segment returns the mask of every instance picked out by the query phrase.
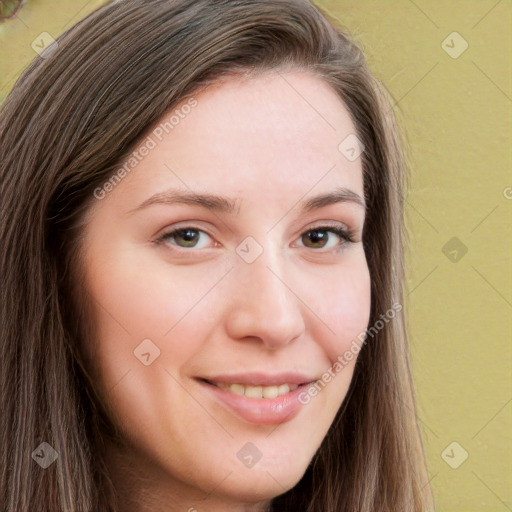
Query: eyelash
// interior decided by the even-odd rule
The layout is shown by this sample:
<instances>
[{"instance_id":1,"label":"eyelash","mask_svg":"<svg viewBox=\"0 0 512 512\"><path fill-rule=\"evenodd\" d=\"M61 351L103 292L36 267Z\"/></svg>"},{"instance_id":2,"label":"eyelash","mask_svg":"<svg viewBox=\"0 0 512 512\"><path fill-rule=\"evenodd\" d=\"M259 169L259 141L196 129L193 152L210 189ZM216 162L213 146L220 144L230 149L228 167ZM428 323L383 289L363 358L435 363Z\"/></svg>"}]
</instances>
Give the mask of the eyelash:
<instances>
[{"instance_id":1,"label":"eyelash","mask_svg":"<svg viewBox=\"0 0 512 512\"><path fill-rule=\"evenodd\" d=\"M354 243L354 240L349 232L336 226L325 225L312 228L305 231L301 234L300 238L306 234L314 231L334 233L339 236L342 241L335 246L337 247L329 249L332 251L339 251L347 244ZM165 244L167 240L184 231L189 229L195 231L206 234L212 238L206 231L193 226L184 226L172 230L161 235L155 242L158 244ZM182 247L175 244L171 244L176 247L178 251L188 251L189 248ZM195 249L193 246L189 249ZM318 249L320 252L323 248Z\"/></svg>"}]
</instances>

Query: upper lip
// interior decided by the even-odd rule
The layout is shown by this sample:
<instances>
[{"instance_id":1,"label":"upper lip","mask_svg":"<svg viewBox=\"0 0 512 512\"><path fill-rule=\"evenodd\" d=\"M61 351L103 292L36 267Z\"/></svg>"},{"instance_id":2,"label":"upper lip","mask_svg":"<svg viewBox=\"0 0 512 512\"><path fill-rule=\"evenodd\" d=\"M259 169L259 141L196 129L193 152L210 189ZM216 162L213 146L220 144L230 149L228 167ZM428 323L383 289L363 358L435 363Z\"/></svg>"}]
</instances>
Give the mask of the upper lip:
<instances>
[{"instance_id":1,"label":"upper lip","mask_svg":"<svg viewBox=\"0 0 512 512\"><path fill-rule=\"evenodd\" d=\"M203 376L199 378L213 383L238 384L257 386L268 386L284 384L298 384L296 385L306 384L317 380L317 378L301 373L288 371L288 372L273 373L257 372L247 372L236 374L222 374L210 376Z\"/></svg>"}]
</instances>

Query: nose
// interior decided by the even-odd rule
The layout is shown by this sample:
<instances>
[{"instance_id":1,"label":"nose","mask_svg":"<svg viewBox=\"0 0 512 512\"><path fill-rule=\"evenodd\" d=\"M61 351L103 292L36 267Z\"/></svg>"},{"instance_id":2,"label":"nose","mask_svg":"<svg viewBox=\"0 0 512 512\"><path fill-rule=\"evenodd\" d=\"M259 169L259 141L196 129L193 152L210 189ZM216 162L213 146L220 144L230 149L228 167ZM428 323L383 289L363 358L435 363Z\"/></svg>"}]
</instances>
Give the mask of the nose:
<instances>
[{"instance_id":1,"label":"nose","mask_svg":"<svg viewBox=\"0 0 512 512\"><path fill-rule=\"evenodd\" d=\"M233 339L241 340L256 339L270 349L276 349L289 343L300 336L306 330L301 309L301 300L294 292L292 284L289 279L290 273L285 273L283 269L285 262L278 262L276 257L269 257L269 252L265 250L257 260L249 264L243 261L238 261L232 275L232 287L229 291L232 299L228 301L227 323L226 327L229 336Z\"/></svg>"}]
</instances>

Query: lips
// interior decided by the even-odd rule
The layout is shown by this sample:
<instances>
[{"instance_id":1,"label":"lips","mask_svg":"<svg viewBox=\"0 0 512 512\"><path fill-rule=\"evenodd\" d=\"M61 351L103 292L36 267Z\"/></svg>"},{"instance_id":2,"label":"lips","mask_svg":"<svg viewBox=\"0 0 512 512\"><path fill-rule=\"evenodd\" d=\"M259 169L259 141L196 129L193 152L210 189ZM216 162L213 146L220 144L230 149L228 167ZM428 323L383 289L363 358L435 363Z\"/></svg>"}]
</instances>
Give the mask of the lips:
<instances>
[{"instance_id":1,"label":"lips","mask_svg":"<svg viewBox=\"0 0 512 512\"><path fill-rule=\"evenodd\" d=\"M231 412L248 422L262 424L276 424L289 421L297 415L302 405L298 398L299 394L318 379L310 376L293 372L284 372L277 374L251 373L209 376L196 379L208 395L217 402L219 402Z\"/></svg>"}]
</instances>

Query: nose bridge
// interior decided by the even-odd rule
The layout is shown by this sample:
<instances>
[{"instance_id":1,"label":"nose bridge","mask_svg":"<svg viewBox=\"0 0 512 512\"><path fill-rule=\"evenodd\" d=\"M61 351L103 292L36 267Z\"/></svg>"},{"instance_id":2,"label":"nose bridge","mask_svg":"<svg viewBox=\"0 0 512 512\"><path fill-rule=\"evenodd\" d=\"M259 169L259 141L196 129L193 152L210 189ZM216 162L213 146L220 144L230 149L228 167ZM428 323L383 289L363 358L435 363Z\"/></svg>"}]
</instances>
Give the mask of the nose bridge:
<instances>
[{"instance_id":1,"label":"nose bridge","mask_svg":"<svg viewBox=\"0 0 512 512\"><path fill-rule=\"evenodd\" d=\"M277 243L271 243L267 237L266 243L260 248L261 254L253 261L249 263L243 256L239 257L236 263L233 277L236 281L232 305L228 325L232 337L236 338L257 337L269 347L276 348L285 344L298 337L304 329L304 324L300 307L300 301L293 293L291 287L287 282L291 273L287 271L287 266L282 250Z\"/></svg>"}]
</instances>

